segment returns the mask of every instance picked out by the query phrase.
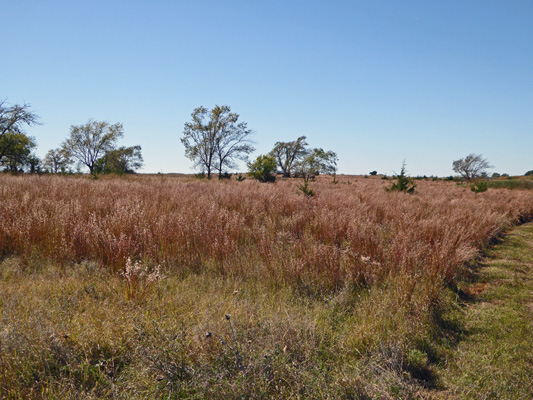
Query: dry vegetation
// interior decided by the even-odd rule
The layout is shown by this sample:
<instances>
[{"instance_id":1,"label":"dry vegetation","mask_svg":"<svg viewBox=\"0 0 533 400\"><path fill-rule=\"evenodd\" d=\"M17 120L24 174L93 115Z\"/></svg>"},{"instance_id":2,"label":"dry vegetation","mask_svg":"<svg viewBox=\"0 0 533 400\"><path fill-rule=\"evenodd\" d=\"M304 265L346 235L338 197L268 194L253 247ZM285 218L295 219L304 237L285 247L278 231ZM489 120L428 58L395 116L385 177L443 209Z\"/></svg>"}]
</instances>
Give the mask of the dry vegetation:
<instances>
[{"instance_id":1,"label":"dry vegetation","mask_svg":"<svg viewBox=\"0 0 533 400\"><path fill-rule=\"evenodd\" d=\"M0 267L0 396L44 398L233 398L237 397L328 398L416 397L440 388L435 368L443 363L457 333L453 322L443 319L444 311L453 298L450 290L483 248L512 225L533 218L532 192L492 190L477 195L453 183L419 182L416 194L386 193L384 180L342 177L336 186L328 178L311 184L318 196L307 199L298 189L299 182L288 180L266 185L255 182L219 182L160 176L91 179L70 177L34 176L16 177L0 175L0 252L4 260Z\"/></svg>"}]
</instances>

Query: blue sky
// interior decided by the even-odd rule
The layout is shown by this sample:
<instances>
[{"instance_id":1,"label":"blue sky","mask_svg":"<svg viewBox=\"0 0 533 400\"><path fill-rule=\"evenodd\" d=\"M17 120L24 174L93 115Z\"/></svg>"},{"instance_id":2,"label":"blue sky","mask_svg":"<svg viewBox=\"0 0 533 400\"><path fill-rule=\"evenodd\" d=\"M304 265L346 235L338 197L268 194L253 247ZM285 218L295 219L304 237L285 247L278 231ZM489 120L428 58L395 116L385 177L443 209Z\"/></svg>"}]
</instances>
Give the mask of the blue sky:
<instances>
[{"instance_id":1,"label":"blue sky","mask_svg":"<svg viewBox=\"0 0 533 400\"><path fill-rule=\"evenodd\" d=\"M472 153L482 153L495 167L492 171L520 175L533 168L533 1L520 1L391 1L201 1L74 0L58 1L0 0L3 57L0 63L0 98L12 103L29 103L44 123L27 131L38 140L38 156L59 145L69 133L70 126L84 123L91 118L124 123L124 145L141 144L145 161L143 172L191 172L192 163L185 156L181 140L183 126L196 106L230 105L254 131L257 150L252 157L268 152L276 141L289 141L305 134L311 147L320 147L338 152L340 173L363 174L373 170L388 174L398 172L405 158L409 174L450 176L452 161Z\"/></svg>"}]
</instances>

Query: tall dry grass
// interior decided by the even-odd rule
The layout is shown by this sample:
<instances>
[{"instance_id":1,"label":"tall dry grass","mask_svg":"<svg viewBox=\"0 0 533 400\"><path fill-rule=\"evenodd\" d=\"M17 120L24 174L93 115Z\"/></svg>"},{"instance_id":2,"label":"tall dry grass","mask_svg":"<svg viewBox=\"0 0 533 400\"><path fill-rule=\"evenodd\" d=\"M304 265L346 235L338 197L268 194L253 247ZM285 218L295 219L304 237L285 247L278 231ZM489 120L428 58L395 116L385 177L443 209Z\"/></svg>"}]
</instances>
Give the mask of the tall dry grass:
<instances>
[{"instance_id":1,"label":"tall dry grass","mask_svg":"<svg viewBox=\"0 0 533 400\"><path fill-rule=\"evenodd\" d=\"M128 257L184 273L214 269L220 273L267 278L275 282L289 282L313 288L332 289L349 280L370 285L392 275L407 275L415 278L429 274L450 282L464 264L477 254L482 246L515 221L533 216L533 197L530 192L489 191L480 195L445 183L421 182L416 195L408 196L401 193L385 193L383 180L363 178L352 184L333 185L326 180L312 184L319 196L311 199L301 195L293 181L279 182L273 185L254 182L206 182L187 179L144 177L92 181L84 178L44 177L14 177L5 175L0 177L0 251L3 255L14 254L25 257L37 255L63 263L93 260L114 270L122 270Z\"/></svg>"},{"instance_id":2,"label":"tall dry grass","mask_svg":"<svg viewBox=\"0 0 533 400\"><path fill-rule=\"evenodd\" d=\"M483 247L515 222L533 217L533 197L530 192L489 190L479 195L449 182L419 182L416 195L385 192L386 180L343 177L337 186L325 179L310 184L317 197L307 199L298 189L299 181L282 181L274 183L201 181L188 178L145 176L91 180L81 177L30 176L18 177L4 175L0 177L0 253L5 258L0 264L0 397L13 398L347 398L422 398L421 391L439 389L434 366L443 362L456 334L453 321L443 320L443 308L451 306L456 294L445 288Z\"/></svg>"}]
</instances>

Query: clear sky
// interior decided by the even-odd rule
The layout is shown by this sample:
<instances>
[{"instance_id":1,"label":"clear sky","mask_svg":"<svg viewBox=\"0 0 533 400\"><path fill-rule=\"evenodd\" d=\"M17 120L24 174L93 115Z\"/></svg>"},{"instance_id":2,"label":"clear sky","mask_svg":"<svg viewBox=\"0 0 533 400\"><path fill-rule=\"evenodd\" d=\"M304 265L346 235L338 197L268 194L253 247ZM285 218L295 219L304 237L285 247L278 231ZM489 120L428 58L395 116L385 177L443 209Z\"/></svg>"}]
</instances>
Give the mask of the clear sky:
<instances>
[{"instance_id":1,"label":"clear sky","mask_svg":"<svg viewBox=\"0 0 533 400\"><path fill-rule=\"evenodd\" d=\"M520 175L533 168L533 8L532 0L364 1L264 0L223 1L103 0L0 0L2 55L0 62L0 98L14 104L29 103L44 124L26 130L38 140L38 156L59 145L69 133L69 126L83 124L91 118L124 124L125 134L122 145L142 145L145 167L141 172L191 172L192 163L186 158L180 141L185 123L196 106L228 105L254 130L257 151L251 157L270 151L276 141L289 141L306 134L310 146L338 152L340 173L363 174L373 170L388 174L398 172L405 158L410 175L452 175L452 161L472 153L482 153L495 167L492 171Z\"/></svg>"}]
</instances>

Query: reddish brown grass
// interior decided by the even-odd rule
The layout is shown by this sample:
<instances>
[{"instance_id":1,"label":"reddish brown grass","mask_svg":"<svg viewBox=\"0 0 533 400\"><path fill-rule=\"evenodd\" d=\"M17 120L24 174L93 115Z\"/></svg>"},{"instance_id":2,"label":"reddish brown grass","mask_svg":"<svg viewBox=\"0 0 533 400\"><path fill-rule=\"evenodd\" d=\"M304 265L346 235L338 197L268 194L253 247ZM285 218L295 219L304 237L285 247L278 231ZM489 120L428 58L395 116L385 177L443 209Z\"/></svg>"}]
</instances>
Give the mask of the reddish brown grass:
<instances>
[{"instance_id":1,"label":"reddish brown grass","mask_svg":"<svg viewBox=\"0 0 533 400\"><path fill-rule=\"evenodd\" d=\"M354 183L334 185L325 180L313 183L312 187L319 194L314 198L306 198L296 189L299 182L283 181L273 184L262 184L248 180L244 182L207 182L184 178L164 178L141 176L125 179L112 178L94 181L84 178L45 176L17 177L0 175L0 219L0 253L25 257L36 255L63 263L93 260L114 270L122 270L128 258L186 273L213 269L223 274L253 276L278 282L289 282L322 290L332 289L349 279L367 285L391 276L401 275L416 281L422 276L432 276L445 281L452 280L463 265L474 257L484 244L521 218L528 219L533 216L533 197L530 192L493 190L480 194L443 182L419 182L417 194L387 193L384 189L386 183L378 179L360 179Z\"/></svg>"}]
</instances>

